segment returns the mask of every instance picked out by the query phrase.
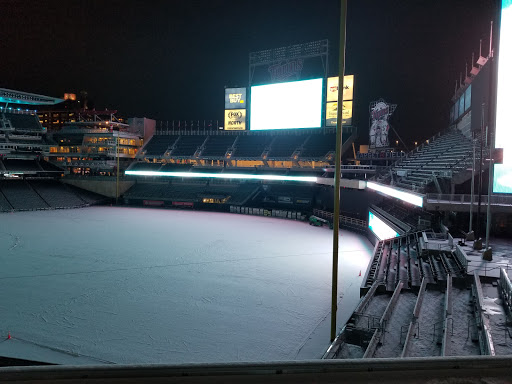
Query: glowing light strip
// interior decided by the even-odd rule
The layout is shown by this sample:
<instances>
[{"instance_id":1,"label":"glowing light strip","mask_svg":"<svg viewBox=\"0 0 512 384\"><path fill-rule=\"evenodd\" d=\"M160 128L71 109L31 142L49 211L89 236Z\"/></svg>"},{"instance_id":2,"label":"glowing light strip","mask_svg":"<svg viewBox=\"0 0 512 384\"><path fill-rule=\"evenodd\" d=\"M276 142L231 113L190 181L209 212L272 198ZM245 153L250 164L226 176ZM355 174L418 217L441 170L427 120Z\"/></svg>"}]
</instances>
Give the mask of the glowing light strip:
<instances>
[{"instance_id":1,"label":"glowing light strip","mask_svg":"<svg viewBox=\"0 0 512 384\"><path fill-rule=\"evenodd\" d=\"M377 236L379 240L383 240L388 239L399 236L399 234L392 228L386 224L370 210L369 212L368 228Z\"/></svg>"},{"instance_id":2,"label":"glowing light strip","mask_svg":"<svg viewBox=\"0 0 512 384\"><path fill-rule=\"evenodd\" d=\"M146 176L167 177L203 178L241 179L265 180L286 181L317 182L317 177L299 176L264 175L237 174L221 173L180 172L151 171L133 170L128 170L124 172L127 175Z\"/></svg>"},{"instance_id":3,"label":"glowing light strip","mask_svg":"<svg viewBox=\"0 0 512 384\"><path fill-rule=\"evenodd\" d=\"M423 207L423 196L410 193L386 186L377 183L371 182L367 182L366 187L373 190L380 192L388 196L396 198L417 206L419 207Z\"/></svg>"}]
</instances>

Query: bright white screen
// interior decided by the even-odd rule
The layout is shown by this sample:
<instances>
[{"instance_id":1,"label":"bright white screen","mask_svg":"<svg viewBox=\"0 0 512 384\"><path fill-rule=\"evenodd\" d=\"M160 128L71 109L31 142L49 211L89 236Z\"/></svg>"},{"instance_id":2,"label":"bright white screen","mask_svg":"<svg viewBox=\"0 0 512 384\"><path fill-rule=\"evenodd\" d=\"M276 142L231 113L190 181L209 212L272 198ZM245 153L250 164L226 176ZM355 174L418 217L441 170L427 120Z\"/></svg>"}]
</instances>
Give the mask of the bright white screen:
<instances>
[{"instance_id":1,"label":"bright white screen","mask_svg":"<svg viewBox=\"0 0 512 384\"><path fill-rule=\"evenodd\" d=\"M322 99L323 79L315 79L310 80L255 86L251 87L250 124L250 130L284 129L295 128L317 128L321 127L322 115Z\"/></svg>"},{"instance_id":2,"label":"bright white screen","mask_svg":"<svg viewBox=\"0 0 512 384\"><path fill-rule=\"evenodd\" d=\"M503 164L496 164L494 168L494 177L493 192L498 193L512 193L512 131L510 128L510 106L512 99L511 95L512 83L512 0L502 0L502 6L500 36L499 49L497 86L496 133L495 143L497 148L503 148Z\"/></svg>"}]
</instances>

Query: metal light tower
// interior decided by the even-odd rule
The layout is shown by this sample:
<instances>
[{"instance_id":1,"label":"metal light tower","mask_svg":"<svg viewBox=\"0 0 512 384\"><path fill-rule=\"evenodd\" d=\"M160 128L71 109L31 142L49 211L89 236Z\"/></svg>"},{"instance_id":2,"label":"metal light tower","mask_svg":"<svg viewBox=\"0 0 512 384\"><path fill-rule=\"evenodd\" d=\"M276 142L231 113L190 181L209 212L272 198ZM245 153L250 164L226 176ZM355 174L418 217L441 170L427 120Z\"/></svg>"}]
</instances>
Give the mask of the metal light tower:
<instances>
[{"instance_id":1,"label":"metal light tower","mask_svg":"<svg viewBox=\"0 0 512 384\"><path fill-rule=\"evenodd\" d=\"M331 342L335 340L336 334L337 300L338 274L339 229L340 193L341 156L342 136L342 113L344 81L346 34L347 6L347 0L341 0L340 31L339 68L338 73L339 79L338 92L336 142L335 175L334 194L334 212L333 235L333 256L332 279L332 292L331 315L331 331L330 338Z\"/></svg>"}]
</instances>

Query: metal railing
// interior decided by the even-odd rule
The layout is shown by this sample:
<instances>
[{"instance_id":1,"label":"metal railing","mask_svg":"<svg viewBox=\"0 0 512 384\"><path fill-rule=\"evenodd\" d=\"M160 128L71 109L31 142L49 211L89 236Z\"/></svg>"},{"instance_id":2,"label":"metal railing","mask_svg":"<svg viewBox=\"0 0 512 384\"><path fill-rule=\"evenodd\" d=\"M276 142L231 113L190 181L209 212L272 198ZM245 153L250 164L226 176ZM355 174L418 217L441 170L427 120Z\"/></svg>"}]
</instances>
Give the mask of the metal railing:
<instances>
[{"instance_id":1,"label":"metal railing","mask_svg":"<svg viewBox=\"0 0 512 384\"><path fill-rule=\"evenodd\" d=\"M467 256L465 252L460 246L461 245L456 244L454 254L457 259L463 267L465 272L467 272L468 268L468 263Z\"/></svg>"},{"instance_id":2,"label":"metal railing","mask_svg":"<svg viewBox=\"0 0 512 384\"><path fill-rule=\"evenodd\" d=\"M426 196L427 202L445 202L463 204L470 204L473 200L473 204L478 204L478 195L474 195L472 201L470 194L457 194L453 195L449 194L427 194ZM491 201L492 205L512 205L512 196L504 195L491 195ZM487 205L488 199L488 195L483 195L481 198L481 203Z\"/></svg>"},{"instance_id":3,"label":"metal railing","mask_svg":"<svg viewBox=\"0 0 512 384\"><path fill-rule=\"evenodd\" d=\"M502 298L504 304L508 309L510 314L511 311L512 313L512 284L505 269L501 268L500 270L499 287Z\"/></svg>"},{"instance_id":4,"label":"metal railing","mask_svg":"<svg viewBox=\"0 0 512 384\"><path fill-rule=\"evenodd\" d=\"M359 219L348 216L340 215L340 224L348 224L357 226L365 228L367 227L367 222L364 220ZM334 214L331 212L321 210L317 209L313 209L313 214L316 216L332 221L333 219Z\"/></svg>"}]
</instances>

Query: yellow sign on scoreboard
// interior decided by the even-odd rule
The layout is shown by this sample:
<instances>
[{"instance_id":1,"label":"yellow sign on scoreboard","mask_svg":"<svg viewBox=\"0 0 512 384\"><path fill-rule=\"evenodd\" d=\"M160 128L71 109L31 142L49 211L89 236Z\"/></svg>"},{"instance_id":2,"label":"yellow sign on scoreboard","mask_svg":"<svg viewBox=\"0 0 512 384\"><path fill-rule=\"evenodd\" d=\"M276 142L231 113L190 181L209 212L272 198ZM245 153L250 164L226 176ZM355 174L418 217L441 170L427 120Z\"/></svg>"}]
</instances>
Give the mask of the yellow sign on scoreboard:
<instances>
[{"instance_id":1,"label":"yellow sign on scoreboard","mask_svg":"<svg viewBox=\"0 0 512 384\"><path fill-rule=\"evenodd\" d=\"M337 102L338 100L339 77L329 77L327 80L327 102ZM354 75L345 75L344 78L343 100L353 100L354 80Z\"/></svg>"},{"instance_id":2,"label":"yellow sign on scoreboard","mask_svg":"<svg viewBox=\"0 0 512 384\"><path fill-rule=\"evenodd\" d=\"M224 130L246 130L246 109L230 109L225 111L225 119Z\"/></svg>"},{"instance_id":3,"label":"yellow sign on scoreboard","mask_svg":"<svg viewBox=\"0 0 512 384\"><path fill-rule=\"evenodd\" d=\"M338 107L337 109L338 103L336 102L330 102L326 104L326 126L337 126L337 117ZM343 125L351 125L352 121L352 113L353 101L343 101L342 120Z\"/></svg>"}]
</instances>

